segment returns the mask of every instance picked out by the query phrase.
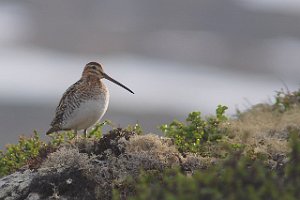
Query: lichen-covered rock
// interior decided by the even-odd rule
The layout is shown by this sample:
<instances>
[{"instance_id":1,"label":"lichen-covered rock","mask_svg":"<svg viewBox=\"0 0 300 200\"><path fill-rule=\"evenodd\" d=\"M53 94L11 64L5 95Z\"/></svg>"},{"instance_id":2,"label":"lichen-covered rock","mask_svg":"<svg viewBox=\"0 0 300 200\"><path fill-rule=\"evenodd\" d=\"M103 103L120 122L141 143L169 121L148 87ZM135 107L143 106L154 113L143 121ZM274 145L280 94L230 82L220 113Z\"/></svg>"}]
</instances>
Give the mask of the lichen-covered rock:
<instances>
[{"instance_id":1,"label":"lichen-covered rock","mask_svg":"<svg viewBox=\"0 0 300 200\"><path fill-rule=\"evenodd\" d=\"M10 200L21 199L26 199L30 192L29 188L31 183L33 179L36 175L36 173L29 170L27 170L23 172L17 172L13 174L7 176L0 179L0 199Z\"/></svg>"},{"instance_id":2,"label":"lichen-covered rock","mask_svg":"<svg viewBox=\"0 0 300 200\"><path fill-rule=\"evenodd\" d=\"M85 174L85 171L79 168L70 166L68 167L55 168L43 169L39 170L38 175L39 176L35 176L30 185L30 193L34 193L39 195L41 199L63 199L86 200L91 200L96 199L94 193L96 182L89 180Z\"/></svg>"}]
</instances>

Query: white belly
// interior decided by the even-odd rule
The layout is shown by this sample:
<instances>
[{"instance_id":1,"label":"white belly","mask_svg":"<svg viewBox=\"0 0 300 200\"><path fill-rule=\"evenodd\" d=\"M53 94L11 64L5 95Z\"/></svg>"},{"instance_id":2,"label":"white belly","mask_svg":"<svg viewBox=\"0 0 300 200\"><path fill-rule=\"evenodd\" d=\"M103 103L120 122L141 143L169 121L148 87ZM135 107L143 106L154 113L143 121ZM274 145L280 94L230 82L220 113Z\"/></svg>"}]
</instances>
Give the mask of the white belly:
<instances>
[{"instance_id":1,"label":"white belly","mask_svg":"<svg viewBox=\"0 0 300 200\"><path fill-rule=\"evenodd\" d=\"M89 100L82 103L81 103L80 107L73 111L72 115L69 118L66 122L63 128L66 129L73 129L80 130L89 128L102 118L106 111L108 107L109 97L109 95L105 96L106 95L102 95L96 100Z\"/></svg>"}]
</instances>

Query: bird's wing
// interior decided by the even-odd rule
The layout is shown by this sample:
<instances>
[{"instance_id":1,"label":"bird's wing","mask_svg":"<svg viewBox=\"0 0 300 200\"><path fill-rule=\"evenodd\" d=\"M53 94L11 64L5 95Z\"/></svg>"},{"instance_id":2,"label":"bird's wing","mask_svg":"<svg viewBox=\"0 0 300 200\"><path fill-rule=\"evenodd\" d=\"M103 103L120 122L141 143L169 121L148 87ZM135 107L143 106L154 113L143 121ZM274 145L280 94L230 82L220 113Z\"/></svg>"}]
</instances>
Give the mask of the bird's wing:
<instances>
[{"instance_id":1,"label":"bird's wing","mask_svg":"<svg viewBox=\"0 0 300 200\"><path fill-rule=\"evenodd\" d=\"M63 95L60 101L58 107L57 105L55 116L51 124L52 127L59 127L61 130L64 120L70 116L76 108L78 108L81 102L80 93L80 89L82 86L83 85L82 80L79 80L67 89L65 93Z\"/></svg>"}]
</instances>

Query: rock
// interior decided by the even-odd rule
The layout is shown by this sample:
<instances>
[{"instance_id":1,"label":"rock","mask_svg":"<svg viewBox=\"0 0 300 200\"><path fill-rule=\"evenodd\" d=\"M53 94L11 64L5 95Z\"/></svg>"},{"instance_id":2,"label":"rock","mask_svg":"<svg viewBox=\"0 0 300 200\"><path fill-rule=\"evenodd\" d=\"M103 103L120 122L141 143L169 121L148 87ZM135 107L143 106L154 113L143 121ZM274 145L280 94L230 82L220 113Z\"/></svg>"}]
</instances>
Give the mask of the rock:
<instances>
[{"instance_id":1,"label":"rock","mask_svg":"<svg viewBox=\"0 0 300 200\"><path fill-rule=\"evenodd\" d=\"M4 177L0 179L0 199L9 200L26 199L30 192L29 190L30 186L31 183L36 174L37 173L30 171L32 170L27 170L23 172L17 172L8 176Z\"/></svg>"},{"instance_id":2,"label":"rock","mask_svg":"<svg viewBox=\"0 0 300 200\"><path fill-rule=\"evenodd\" d=\"M41 196L39 194L35 193L30 193L26 199L24 200L40 200L41 198Z\"/></svg>"}]
</instances>

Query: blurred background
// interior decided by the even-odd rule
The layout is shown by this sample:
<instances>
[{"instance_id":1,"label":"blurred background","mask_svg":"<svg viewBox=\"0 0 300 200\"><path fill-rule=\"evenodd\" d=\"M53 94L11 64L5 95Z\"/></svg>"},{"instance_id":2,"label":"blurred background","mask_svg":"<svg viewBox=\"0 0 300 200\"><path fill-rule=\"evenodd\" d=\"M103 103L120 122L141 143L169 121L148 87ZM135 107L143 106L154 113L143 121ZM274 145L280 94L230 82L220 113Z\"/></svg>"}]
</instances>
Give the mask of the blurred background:
<instances>
[{"instance_id":1,"label":"blurred background","mask_svg":"<svg viewBox=\"0 0 300 200\"><path fill-rule=\"evenodd\" d=\"M284 87L283 81L291 90L299 89L300 81L300 0L150 0L101 0L53 0L49 1L29 0L0 0L0 150L6 143L15 143L20 134L31 135L34 129L42 133L48 129L58 103L64 90L80 78L84 65L91 60L102 63L107 74L124 84L134 91L134 95L111 83L107 82L111 95L110 106L104 118L112 120L116 125L124 126L138 122L143 126L145 131L157 132L157 125L169 122L175 118L183 120L190 111L200 110L204 115L213 114L218 103L229 106L228 115L234 115L236 109L244 110L257 103L272 101L276 90Z\"/></svg>"}]
</instances>

